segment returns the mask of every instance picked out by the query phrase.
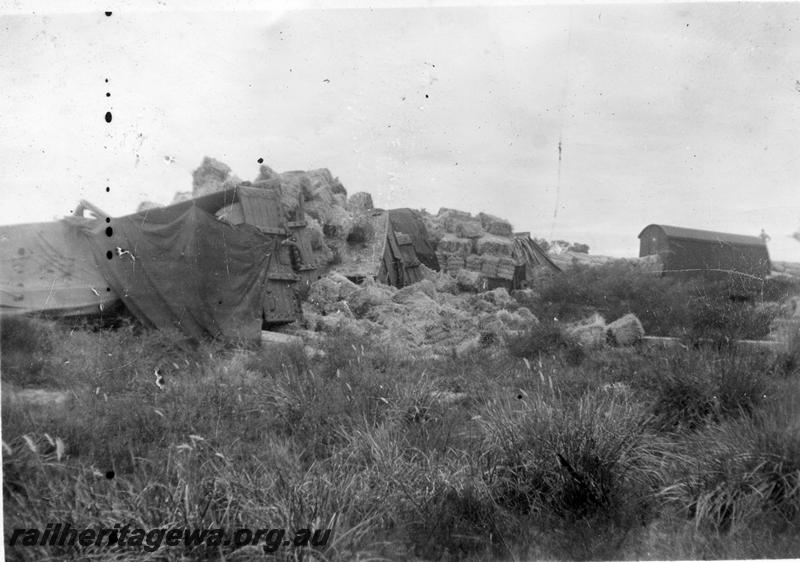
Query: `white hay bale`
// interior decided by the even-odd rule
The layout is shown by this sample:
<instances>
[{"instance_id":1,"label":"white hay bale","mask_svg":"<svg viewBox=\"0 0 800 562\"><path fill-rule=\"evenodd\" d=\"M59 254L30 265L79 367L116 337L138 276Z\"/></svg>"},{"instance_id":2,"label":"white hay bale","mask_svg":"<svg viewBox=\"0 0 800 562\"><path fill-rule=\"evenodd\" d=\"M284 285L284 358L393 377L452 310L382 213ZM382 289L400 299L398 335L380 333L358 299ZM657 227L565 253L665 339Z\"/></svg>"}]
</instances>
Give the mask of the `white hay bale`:
<instances>
[{"instance_id":1,"label":"white hay bale","mask_svg":"<svg viewBox=\"0 0 800 562\"><path fill-rule=\"evenodd\" d=\"M577 323L568 325L566 329L567 334L576 340L582 346L591 348L605 345L607 336L606 335L607 327L604 318L598 314L594 315Z\"/></svg>"},{"instance_id":2,"label":"white hay bale","mask_svg":"<svg viewBox=\"0 0 800 562\"><path fill-rule=\"evenodd\" d=\"M633 314L629 313L608 325L607 330L609 340L616 345L621 346L629 346L641 341L644 335L644 330L642 325L638 318Z\"/></svg>"}]
</instances>

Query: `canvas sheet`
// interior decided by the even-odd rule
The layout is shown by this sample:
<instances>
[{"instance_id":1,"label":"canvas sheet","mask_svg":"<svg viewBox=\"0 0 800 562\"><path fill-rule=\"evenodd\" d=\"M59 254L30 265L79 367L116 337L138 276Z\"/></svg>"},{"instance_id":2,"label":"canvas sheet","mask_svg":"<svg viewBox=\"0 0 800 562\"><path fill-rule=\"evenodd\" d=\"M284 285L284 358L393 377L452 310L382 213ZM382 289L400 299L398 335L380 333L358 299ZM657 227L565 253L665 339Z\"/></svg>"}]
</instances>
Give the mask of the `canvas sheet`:
<instances>
[{"instance_id":1,"label":"canvas sheet","mask_svg":"<svg viewBox=\"0 0 800 562\"><path fill-rule=\"evenodd\" d=\"M275 241L249 225L232 226L217 219L206 210L190 201L182 204L113 219L110 224L113 232L109 237L104 229L94 230L88 237L97 263L105 279L131 312L146 324L160 328L174 328L195 339L213 337L228 341L257 341L260 336L262 321L262 297Z\"/></svg>"},{"instance_id":2,"label":"canvas sheet","mask_svg":"<svg viewBox=\"0 0 800 562\"><path fill-rule=\"evenodd\" d=\"M94 256L82 233L83 230L94 223L88 220L64 220L53 222L0 226L0 314L42 313L63 316L98 314L110 309L118 300L116 293L111 289L98 269Z\"/></svg>"}]
</instances>

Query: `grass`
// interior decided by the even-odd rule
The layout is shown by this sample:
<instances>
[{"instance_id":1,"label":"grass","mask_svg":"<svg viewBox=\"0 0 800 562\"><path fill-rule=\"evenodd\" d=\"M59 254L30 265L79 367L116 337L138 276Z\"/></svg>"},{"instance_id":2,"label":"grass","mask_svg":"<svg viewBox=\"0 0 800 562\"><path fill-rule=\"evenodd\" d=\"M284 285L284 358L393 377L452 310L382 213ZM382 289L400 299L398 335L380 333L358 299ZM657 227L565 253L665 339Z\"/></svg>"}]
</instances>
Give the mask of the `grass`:
<instances>
[{"instance_id":1,"label":"grass","mask_svg":"<svg viewBox=\"0 0 800 562\"><path fill-rule=\"evenodd\" d=\"M642 348L583 349L564 334L562 321L602 302L607 316L645 309L664 326L690 326L683 310L667 310L688 289L657 279L658 295L644 277L614 282L607 273L581 271L561 289L545 286L529 305L542 320L546 311L562 313L561 321L536 324L498 351L429 359L404 356L369 340L355 342L346 334L332 335L323 346L325 354L309 359L299 346L249 351L206 343L192 350L182 348L179 334L148 331L128 321L108 330L36 319L2 320L4 522L7 529L68 522L75 527L112 526L223 528L333 528L325 547L276 550L277 559L398 559L402 560L730 558L756 556L792 557L800 547L800 392L796 384L798 345L777 357L741 354L725 346L690 346L670 351ZM10 556L20 559L249 559L264 554L258 547L147 547L130 550L7 547ZM65 392L65 402L37 407L12 398L24 388L45 388ZM156 387L152 370L158 366L165 375L166 389ZM733 331L736 316L722 316L722 328Z\"/></svg>"}]
</instances>

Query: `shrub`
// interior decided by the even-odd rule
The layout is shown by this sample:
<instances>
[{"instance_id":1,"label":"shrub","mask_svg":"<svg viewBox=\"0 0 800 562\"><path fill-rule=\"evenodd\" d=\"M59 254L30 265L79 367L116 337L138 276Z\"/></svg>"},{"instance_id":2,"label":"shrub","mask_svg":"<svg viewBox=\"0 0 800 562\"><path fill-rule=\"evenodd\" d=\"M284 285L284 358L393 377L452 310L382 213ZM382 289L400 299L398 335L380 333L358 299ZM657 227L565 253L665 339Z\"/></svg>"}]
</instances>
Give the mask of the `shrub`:
<instances>
[{"instance_id":1,"label":"shrub","mask_svg":"<svg viewBox=\"0 0 800 562\"><path fill-rule=\"evenodd\" d=\"M714 350L685 350L666 357L656 365L655 373L649 381L655 388L651 424L659 430L668 431L694 430L702 427L709 422L749 414L763 401L767 387L768 361L764 357L727 350L719 352Z\"/></svg>"},{"instance_id":2,"label":"shrub","mask_svg":"<svg viewBox=\"0 0 800 562\"><path fill-rule=\"evenodd\" d=\"M705 526L716 532L726 532L766 520L772 523L797 524L800 513L800 439L797 428L800 417L800 403L796 390L770 407L752 416L715 425L691 437L673 459L677 482L664 488L662 495L668 500L680 506L688 516L694 518L698 526Z\"/></svg>"},{"instance_id":3,"label":"shrub","mask_svg":"<svg viewBox=\"0 0 800 562\"><path fill-rule=\"evenodd\" d=\"M644 474L646 441L641 429L641 413L636 406L610 396L596 393L586 395L577 402L563 403L555 399L547 400L542 395L513 404L502 402L491 405L483 417L485 446L493 467L485 477L498 504L517 514L554 515L566 520L588 519L625 523L640 516L646 506L647 484Z\"/></svg>"},{"instance_id":4,"label":"shrub","mask_svg":"<svg viewBox=\"0 0 800 562\"><path fill-rule=\"evenodd\" d=\"M569 364L574 365L580 364L586 354L583 347L572 338L568 336L560 324L550 321L544 321L531 326L521 335L510 338L508 342L508 349L510 354L515 357L525 358L529 360L537 359L542 355L557 355L563 357Z\"/></svg>"}]
</instances>

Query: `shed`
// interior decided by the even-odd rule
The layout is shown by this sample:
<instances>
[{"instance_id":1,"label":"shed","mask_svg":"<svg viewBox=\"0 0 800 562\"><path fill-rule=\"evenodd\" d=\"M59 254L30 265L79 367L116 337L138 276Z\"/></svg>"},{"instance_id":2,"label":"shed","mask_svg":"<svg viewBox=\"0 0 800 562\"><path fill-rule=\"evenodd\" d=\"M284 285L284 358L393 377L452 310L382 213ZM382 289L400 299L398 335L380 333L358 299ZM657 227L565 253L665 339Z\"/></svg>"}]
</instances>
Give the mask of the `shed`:
<instances>
[{"instance_id":1,"label":"shed","mask_svg":"<svg viewBox=\"0 0 800 562\"><path fill-rule=\"evenodd\" d=\"M762 279L770 273L771 267L768 251L765 241L761 237L726 233L655 224L651 224L644 228L639 235L640 243L639 257L658 255L662 259L664 273L690 275L700 275L719 278Z\"/></svg>"}]
</instances>

